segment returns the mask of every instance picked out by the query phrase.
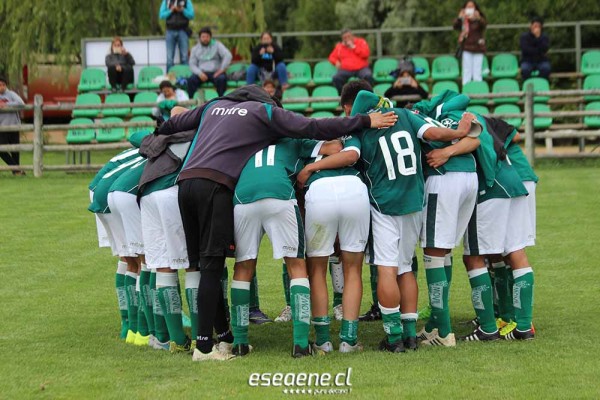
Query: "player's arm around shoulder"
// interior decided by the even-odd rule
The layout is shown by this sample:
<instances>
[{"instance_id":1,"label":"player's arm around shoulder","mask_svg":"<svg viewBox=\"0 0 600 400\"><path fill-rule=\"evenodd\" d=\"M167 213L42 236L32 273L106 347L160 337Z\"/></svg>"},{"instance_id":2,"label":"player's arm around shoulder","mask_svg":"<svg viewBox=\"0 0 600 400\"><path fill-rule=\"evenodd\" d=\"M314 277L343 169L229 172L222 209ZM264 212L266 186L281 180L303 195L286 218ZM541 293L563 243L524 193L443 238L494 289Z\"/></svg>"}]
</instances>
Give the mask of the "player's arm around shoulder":
<instances>
[{"instance_id":1,"label":"player's arm around shoulder","mask_svg":"<svg viewBox=\"0 0 600 400\"><path fill-rule=\"evenodd\" d=\"M479 147L480 143L479 138L465 137L458 141L458 142L446 147L430 151L426 156L427 163L433 168L438 168L445 164L451 157L473 152Z\"/></svg>"},{"instance_id":2,"label":"player's arm around shoulder","mask_svg":"<svg viewBox=\"0 0 600 400\"><path fill-rule=\"evenodd\" d=\"M471 126L476 118L474 114L465 112L459 122L457 129L455 130L448 128L433 126L429 127L423 134L423 138L428 141L439 141L446 142L464 138L468 135L471 130Z\"/></svg>"}]
</instances>

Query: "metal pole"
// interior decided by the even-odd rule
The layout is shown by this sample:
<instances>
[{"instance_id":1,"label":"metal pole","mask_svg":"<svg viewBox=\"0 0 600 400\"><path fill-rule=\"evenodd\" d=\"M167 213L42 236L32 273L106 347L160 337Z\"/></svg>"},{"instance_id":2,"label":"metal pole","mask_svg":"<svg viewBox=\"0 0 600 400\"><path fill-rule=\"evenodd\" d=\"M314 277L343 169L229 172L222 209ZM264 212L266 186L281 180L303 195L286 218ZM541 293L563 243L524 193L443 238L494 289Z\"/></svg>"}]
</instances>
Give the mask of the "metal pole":
<instances>
[{"instance_id":1,"label":"metal pole","mask_svg":"<svg viewBox=\"0 0 600 400\"><path fill-rule=\"evenodd\" d=\"M33 167L34 177L42 177L43 163L43 132L42 128L43 122L43 113L42 109L43 99L42 95L36 94L34 98L34 122L33 151Z\"/></svg>"},{"instance_id":2,"label":"metal pole","mask_svg":"<svg viewBox=\"0 0 600 400\"><path fill-rule=\"evenodd\" d=\"M382 35L380 30L378 30L376 34L376 43L377 57L379 58L383 56L382 43Z\"/></svg>"},{"instance_id":3,"label":"metal pole","mask_svg":"<svg viewBox=\"0 0 600 400\"><path fill-rule=\"evenodd\" d=\"M525 117L525 153L528 160L532 167L534 166L535 158L534 126L533 99L533 84L528 84L525 91L525 103L524 107Z\"/></svg>"},{"instance_id":4,"label":"metal pole","mask_svg":"<svg viewBox=\"0 0 600 400\"><path fill-rule=\"evenodd\" d=\"M581 23L576 23L575 28L575 39L576 61L576 70L578 73L581 69L582 44L581 41Z\"/></svg>"}]
</instances>

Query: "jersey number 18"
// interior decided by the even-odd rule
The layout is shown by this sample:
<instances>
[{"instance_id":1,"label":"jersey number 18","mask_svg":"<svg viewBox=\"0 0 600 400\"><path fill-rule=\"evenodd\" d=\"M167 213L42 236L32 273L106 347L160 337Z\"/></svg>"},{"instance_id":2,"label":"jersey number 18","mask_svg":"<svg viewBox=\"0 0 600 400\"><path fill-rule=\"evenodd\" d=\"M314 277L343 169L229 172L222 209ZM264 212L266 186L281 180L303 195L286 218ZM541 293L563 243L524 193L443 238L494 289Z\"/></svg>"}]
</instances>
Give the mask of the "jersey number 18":
<instances>
[{"instance_id":1,"label":"jersey number 18","mask_svg":"<svg viewBox=\"0 0 600 400\"><path fill-rule=\"evenodd\" d=\"M400 174L406 176L413 175L417 173L416 155L414 151L414 144L411 135L406 131L396 131L390 137L390 141L394 150L397 155L397 169ZM381 148L386 166L389 180L396 180L396 170L390 150L385 136L379 137L379 144ZM403 137L406 143L406 148L402 147L400 140ZM409 166L407 166L407 158L410 158Z\"/></svg>"}]
</instances>

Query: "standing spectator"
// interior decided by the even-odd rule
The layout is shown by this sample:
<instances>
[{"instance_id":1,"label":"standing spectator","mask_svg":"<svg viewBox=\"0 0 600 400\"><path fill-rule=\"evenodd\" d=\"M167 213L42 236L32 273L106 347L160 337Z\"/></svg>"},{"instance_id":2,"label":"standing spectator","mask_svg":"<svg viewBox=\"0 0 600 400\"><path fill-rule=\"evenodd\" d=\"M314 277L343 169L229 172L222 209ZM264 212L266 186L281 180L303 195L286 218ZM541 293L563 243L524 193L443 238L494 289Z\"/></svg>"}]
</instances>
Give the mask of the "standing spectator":
<instances>
[{"instance_id":1,"label":"standing spectator","mask_svg":"<svg viewBox=\"0 0 600 400\"><path fill-rule=\"evenodd\" d=\"M341 35L342 42L338 42L328 58L330 63L336 66L337 72L333 77L333 83L340 94L343 86L351 77L357 77L368 81L374 85L371 69L369 67L369 60L370 50L366 41L362 38L355 37L352 33L350 29L343 29Z\"/></svg>"},{"instance_id":2,"label":"standing spectator","mask_svg":"<svg viewBox=\"0 0 600 400\"><path fill-rule=\"evenodd\" d=\"M163 0L159 12L159 18L166 20L166 25L167 29L166 34L167 60L167 73L174 64L175 48L178 47L181 64L188 64L189 37L191 36L191 31L189 27L189 23L194 17L194 10L191 0Z\"/></svg>"},{"instance_id":3,"label":"standing spectator","mask_svg":"<svg viewBox=\"0 0 600 400\"><path fill-rule=\"evenodd\" d=\"M534 17L531 21L529 31L522 34L520 38L521 58L521 75L524 80L529 78L534 70L539 70L539 76L548 79L551 71L551 66L547 56L547 52L549 48L549 37L542 32L543 28L543 20L539 17Z\"/></svg>"},{"instance_id":4,"label":"standing spectator","mask_svg":"<svg viewBox=\"0 0 600 400\"><path fill-rule=\"evenodd\" d=\"M121 90L125 90L129 84L133 84L134 80L134 75L133 66L135 65L135 61L130 53L123 47L123 43L121 37L115 37L112 42L109 54L106 55L105 61L108 71L108 76L109 82L113 91Z\"/></svg>"},{"instance_id":5,"label":"standing spectator","mask_svg":"<svg viewBox=\"0 0 600 400\"><path fill-rule=\"evenodd\" d=\"M428 92L423 89L415 79L415 70L414 63L405 57L399 64L399 68L397 69L398 77L390 88L386 90L384 97L391 99L395 96L408 95L418 95L422 99L428 99ZM408 101L406 100L396 101L396 107L403 108L408 104L417 102L420 100L414 100Z\"/></svg>"},{"instance_id":6,"label":"standing spectator","mask_svg":"<svg viewBox=\"0 0 600 400\"><path fill-rule=\"evenodd\" d=\"M164 120L168 120L171 114L171 110L176 106L177 102L189 100L189 96L184 90L176 88L170 81L166 80L160 83L159 88L161 92L157 98L157 107L154 107L152 112L155 117L163 116Z\"/></svg>"},{"instance_id":7,"label":"standing spectator","mask_svg":"<svg viewBox=\"0 0 600 400\"><path fill-rule=\"evenodd\" d=\"M192 98L200 85L206 82L212 82L215 86L219 96L223 96L226 88L227 78L225 72L231 61L232 55L230 51L219 41L212 38L212 30L208 27L202 27L199 33L199 43L192 48L190 60L190 68L193 74L187 81L189 98Z\"/></svg>"},{"instance_id":8,"label":"standing spectator","mask_svg":"<svg viewBox=\"0 0 600 400\"><path fill-rule=\"evenodd\" d=\"M287 81L287 72L285 63L283 61L283 54L281 48L274 42L270 32L266 31L261 34L260 40L260 44L253 48L251 57L252 63L247 70L247 84L254 84L257 79L263 80L270 79L278 79L284 91L289 85Z\"/></svg>"},{"instance_id":9,"label":"standing spectator","mask_svg":"<svg viewBox=\"0 0 600 400\"><path fill-rule=\"evenodd\" d=\"M486 51L485 30L487 23L486 17L475 1L467 1L464 5L454 23L454 29L461 31L458 41L460 47L462 51L462 83L463 85L471 81L482 81L482 70L483 58Z\"/></svg>"},{"instance_id":10,"label":"standing spectator","mask_svg":"<svg viewBox=\"0 0 600 400\"><path fill-rule=\"evenodd\" d=\"M6 78L0 76L0 122L0 126L15 125L20 125L21 121L20 120L19 112L1 112L4 107L10 106L23 105L24 103L22 99L14 92L7 88L8 82ZM16 131L17 132L0 132L0 144L20 144L20 132ZM0 158L5 161L7 165L11 166L20 164L20 153L17 151L13 152L0 152ZM20 170L13 170L12 175L25 175L25 172Z\"/></svg>"}]
</instances>

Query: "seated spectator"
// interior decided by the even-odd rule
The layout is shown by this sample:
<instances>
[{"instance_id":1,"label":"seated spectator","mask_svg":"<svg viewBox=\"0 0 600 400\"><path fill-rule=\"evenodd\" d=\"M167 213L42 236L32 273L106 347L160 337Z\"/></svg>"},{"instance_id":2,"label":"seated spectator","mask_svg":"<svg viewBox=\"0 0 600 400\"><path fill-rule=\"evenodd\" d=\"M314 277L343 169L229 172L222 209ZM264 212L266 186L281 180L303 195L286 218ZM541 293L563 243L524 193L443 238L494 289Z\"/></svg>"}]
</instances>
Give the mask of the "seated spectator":
<instances>
[{"instance_id":1,"label":"seated spectator","mask_svg":"<svg viewBox=\"0 0 600 400\"><path fill-rule=\"evenodd\" d=\"M23 105L25 104L18 94L8 89L8 80L0 75L0 109L7 107ZM20 114L17 110L16 112L0 112L0 126L17 125L21 125ZM0 145L8 144L8 145L20 143L20 131L15 131L13 132L0 132ZM20 154L17 150L13 152L0 152L0 157L7 165L12 166L20 165ZM25 172L20 170L13 170L12 175L25 175Z\"/></svg>"},{"instance_id":2,"label":"seated spectator","mask_svg":"<svg viewBox=\"0 0 600 400\"><path fill-rule=\"evenodd\" d=\"M158 118L162 116L164 120L168 120L172 109L177 106L177 102L189 100L188 94L184 90L176 88L170 81L166 80L160 83L159 88L161 92L157 98L157 107L153 107L153 115Z\"/></svg>"},{"instance_id":3,"label":"seated spectator","mask_svg":"<svg viewBox=\"0 0 600 400\"><path fill-rule=\"evenodd\" d=\"M415 78L415 70L414 63L408 59L404 59L399 64L399 68L395 71L394 71L397 78L391 87L385 91L384 97L391 99L395 96L408 95L418 95L422 99L428 99L428 92L421 87ZM416 99L414 100L401 100L396 102L398 108L404 108L409 103L415 103L420 101Z\"/></svg>"},{"instance_id":4,"label":"seated spectator","mask_svg":"<svg viewBox=\"0 0 600 400\"><path fill-rule=\"evenodd\" d=\"M281 90L279 89L274 81L269 79L267 79L262 82L262 86L273 99L275 99L279 102L281 102L282 94Z\"/></svg>"},{"instance_id":5,"label":"seated spectator","mask_svg":"<svg viewBox=\"0 0 600 400\"><path fill-rule=\"evenodd\" d=\"M551 66L547 56L547 52L549 48L549 37L542 32L543 27L543 23L542 19L538 17L534 17L531 21L529 31L522 34L520 38L521 56L521 75L524 80L529 78L534 70L539 71L539 76L548 79L551 71Z\"/></svg>"},{"instance_id":6,"label":"seated spectator","mask_svg":"<svg viewBox=\"0 0 600 400\"><path fill-rule=\"evenodd\" d=\"M251 57L252 63L248 68L246 74L247 84L253 84L258 80L263 81L269 79L278 79L284 91L289 86L288 81L286 66L283 60L283 54L281 48L274 42L270 32L266 31L261 34L260 40L260 44L253 48Z\"/></svg>"},{"instance_id":7,"label":"seated spectator","mask_svg":"<svg viewBox=\"0 0 600 400\"><path fill-rule=\"evenodd\" d=\"M111 44L110 53L106 56L105 61L108 71L108 78L112 91L125 90L129 84L133 84L134 80L134 72L133 68L135 62L131 54L123 47L123 43L120 37L115 37Z\"/></svg>"},{"instance_id":8,"label":"seated spectator","mask_svg":"<svg viewBox=\"0 0 600 400\"><path fill-rule=\"evenodd\" d=\"M189 62L189 66L193 74L187 81L189 98L192 98L200 86L206 82L211 82L215 85L218 96L223 96L226 89L227 79L225 72L231 61L232 55L230 51L219 41L212 38L212 30L208 27L202 27L199 33L199 43L192 48Z\"/></svg>"},{"instance_id":9,"label":"seated spectator","mask_svg":"<svg viewBox=\"0 0 600 400\"><path fill-rule=\"evenodd\" d=\"M370 50L366 41L362 38L355 37L349 29L344 29L341 35L342 41L337 44L329 56L328 59L331 64L335 65L338 70L333 77L333 83L340 94L343 86L351 77L356 77L367 80L369 83L373 84L372 70L369 67L369 60Z\"/></svg>"}]
</instances>

